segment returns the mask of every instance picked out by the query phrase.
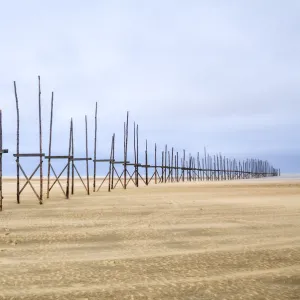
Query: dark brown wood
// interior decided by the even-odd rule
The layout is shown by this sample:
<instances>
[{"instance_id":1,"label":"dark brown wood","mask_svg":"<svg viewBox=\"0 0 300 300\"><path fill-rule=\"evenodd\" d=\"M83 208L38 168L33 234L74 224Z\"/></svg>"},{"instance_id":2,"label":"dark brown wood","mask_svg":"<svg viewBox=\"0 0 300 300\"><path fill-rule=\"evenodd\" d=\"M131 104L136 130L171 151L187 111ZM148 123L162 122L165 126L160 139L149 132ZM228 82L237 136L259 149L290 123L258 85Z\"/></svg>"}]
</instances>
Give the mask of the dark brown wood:
<instances>
[{"instance_id":1,"label":"dark brown wood","mask_svg":"<svg viewBox=\"0 0 300 300\"><path fill-rule=\"evenodd\" d=\"M155 142L155 174L154 172L155 176L155 184L157 184L157 146Z\"/></svg>"},{"instance_id":2,"label":"dark brown wood","mask_svg":"<svg viewBox=\"0 0 300 300\"><path fill-rule=\"evenodd\" d=\"M112 165L111 172L111 189L115 188L114 187L114 180L115 168L114 163L115 165L115 133L113 136L113 141L112 154L111 167Z\"/></svg>"},{"instance_id":3,"label":"dark brown wood","mask_svg":"<svg viewBox=\"0 0 300 300\"><path fill-rule=\"evenodd\" d=\"M137 156L136 163L136 186L139 187L139 127L137 123L136 132L136 158Z\"/></svg>"},{"instance_id":4,"label":"dark brown wood","mask_svg":"<svg viewBox=\"0 0 300 300\"><path fill-rule=\"evenodd\" d=\"M95 122L94 142L94 157L93 164L94 168L93 171L93 192L97 191L96 190L96 176L97 158L97 103L96 101L95 114Z\"/></svg>"},{"instance_id":5,"label":"dark brown wood","mask_svg":"<svg viewBox=\"0 0 300 300\"><path fill-rule=\"evenodd\" d=\"M146 143L145 156L145 173L146 179L145 177L146 185L148 185L148 150L147 141L146 139Z\"/></svg>"},{"instance_id":6,"label":"dark brown wood","mask_svg":"<svg viewBox=\"0 0 300 300\"><path fill-rule=\"evenodd\" d=\"M123 186L125 190L127 186L127 160L128 142L128 130L129 116L129 112L127 111L126 123L124 129L124 182Z\"/></svg>"},{"instance_id":7,"label":"dark brown wood","mask_svg":"<svg viewBox=\"0 0 300 300\"><path fill-rule=\"evenodd\" d=\"M111 190L111 181L112 165L112 161L114 160L113 157L113 151L114 139L114 135L113 133L111 144L111 150L109 164L109 170L108 175L109 179L108 184L108 192L112 191Z\"/></svg>"},{"instance_id":8,"label":"dark brown wood","mask_svg":"<svg viewBox=\"0 0 300 300\"><path fill-rule=\"evenodd\" d=\"M93 159L91 158L74 158L71 160L76 161L89 161Z\"/></svg>"},{"instance_id":9,"label":"dark brown wood","mask_svg":"<svg viewBox=\"0 0 300 300\"><path fill-rule=\"evenodd\" d=\"M17 92L16 83L14 80L14 88L16 104L17 118L17 135L16 140L17 138L16 154L17 172L17 202L19 205L20 201L20 192L19 194L20 188L20 175L19 156L19 143L20 139L19 134L20 123L19 114L19 108Z\"/></svg>"},{"instance_id":10,"label":"dark brown wood","mask_svg":"<svg viewBox=\"0 0 300 300\"><path fill-rule=\"evenodd\" d=\"M53 106L54 98L54 94L52 91L51 102L51 106L50 121L49 138L49 143L48 156L47 155L46 159L48 158L48 162L47 179L47 198L49 198L50 188L50 174L51 162L52 144L52 138L53 120Z\"/></svg>"},{"instance_id":11,"label":"dark brown wood","mask_svg":"<svg viewBox=\"0 0 300 300\"><path fill-rule=\"evenodd\" d=\"M134 145L133 143L134 147L134 174L133 172L134 176L134 183L136 187L136 177L137 179L136 170L137 160L136 145L136 126L134 121Z\"/></svg>"},{"instance_id":12,"label":"dark brown wood","mask_svg":"<svg viewBox=\"0 0 300 300\"><path fill-rule=\"evenodd\" d=\"M3 207L3 193L2 176L2 154L8 152L4 152L2 148L3 146L2 127L2 110L0 110L0 211L2 211Z\"/></svg>"},{"instance_id":13,"label":"dark brown wood","mask_svg":"<svg viewBox=\"0 0 300 300\"><path fill-rule=\"evenodd\" d=\"M44 156L42 152L42 122L41 103L41 93L40 80L40 76L38 76L39 95L39 134L39 140L40 158L40 191L39 200L39 204L43 204L43 156Z\"/></svg>"},{"instance_id":14,"label":"dark brown wood","mask_svg":"<svg viewBox=\"0 0 300 300\"><path fill-rule=\"evenodd\" d=\"M49 156L45 156L46 159L73 159L73 158L72 154L71 156L65 155L67 156L60 156L53 155Z\"/></svg>"},{"instance_id":15,"label":"dark brown wood","mask_svg":"<svg viewBox=\"0 0 300 300\"><path fill-rule=\"evenodd\" d=\"M66 198L69 199L70 191L70 171L71 153L72 143L73 125L73 121L71 117L70 127L69 139L69 143L68 157L67 170L67 179L66 194Z\"/></svg>"},{"instance_id":16,"label":"dark brown wood","mask_svg":"<svg viewBox=\"0 0 300 300\"><path fill-rule=\"evenodd\" d=\"M71 155L73 158L71 160L71 195L75 194L74 193L75 184L75 180L74 175L75 177L75 172L74 155L75 151L74 146L74 135L73 120L72 122L72 126L71 143Z\"/></svg>"},{"instance_id":17,"label":"dark brown wood","mask_svg":"<svg viewBox=\"0 0 300 300\"><path fill-rule=\"evenodd\" d=\"M19 157L42 157L46 155L43 153L23 153L21 154L13 154L13 156L18 158Z\"/></svg>"},{"instance_id":18,"label":"dark brown wood","mask_svg":"<svg viewBox=\"0 0 300 300\"><path fill-rule=\"evenodd\" d=\"M98 159L96 160L92 160L95 162L111 162L111 159Z\"/></svg>"},{"instance_id":19,"label":"dark brown wood","mask_svg":"<svg viewBox=\"0 0 300 300\"><path fill-rule=\"evenodd\" d=\"M86 168L87 184L87 194L90 195L89 178L89 165L88 161L90 160L88 157L88 129L87 120L87 116L85 116L85 128L86 144Z\"/></svg>"}]
</instances>

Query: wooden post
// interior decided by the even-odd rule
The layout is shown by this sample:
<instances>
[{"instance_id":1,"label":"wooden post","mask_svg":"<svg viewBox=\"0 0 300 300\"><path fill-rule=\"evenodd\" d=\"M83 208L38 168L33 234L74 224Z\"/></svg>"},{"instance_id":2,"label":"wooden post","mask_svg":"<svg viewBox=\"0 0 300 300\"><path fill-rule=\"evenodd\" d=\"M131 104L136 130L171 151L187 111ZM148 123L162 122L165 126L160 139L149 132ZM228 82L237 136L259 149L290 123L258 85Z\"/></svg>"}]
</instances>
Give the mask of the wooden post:
<instances>
[{"instance_id":1,"label":"wooden post","mask_svg":"<svg viewBox=\"0 0 300 300\"><path fill-rule=\"evenodd\" d=\"M164 156L165 160L164 165L164 172L165 174L164 173L165 184L167 181L167 145L165 145L165 151Z\"/></svg>"},{"instance_id":2,"label":"wooden post","mask_svg":"<svg viewBox=\"0 0 300 300\"><path fill-rule=\"evenodd\" d=\"M148 156L147 147L148 149L147 144L147 140L146 138L146 143L145 158L145 171L146 181L146 185L148 185Z\"/></svg>"},{"instance_id":3,"label":"wooden post","mask_svg":"<svg viewBox=\"0 0 300 300\"><path fill-rule=\"evenodd\" d=\"M136 185L138 188L139 184L139 146L138 131L138 125L137 123L136 132L136 150L137 148L136 157L137 157L136 162Z\"/></svg>"},{"instance_id":4,"label":"wooden post","mask_svg":"<svg viewBox=\"0 0 300 300\"><path fill-rule=\"evenodd\" d=\"M0 211L2 211L3 192L2 191L2 110L0 110Z\"/></svg>"},{"instance_id":5,"label":"wooden post","mask_svg":"<svg viewBox=\"0 0 300 300\"><path fill-rule=\"evenodd\" d=\"M182 164L183 170L183 183L185 180L185 150L183 150L183 160Z\"/></svg>"},{"instance_id":6,"label":"wooden post","mask_svg":"<svg viewBox=\"0 0 300 300\"><path fill-rule=\"evenodd\" d=\"M96 190L96 169L97 163L96 161L97 157L96 152L97 154L97 103L96 101L95 114L95 124L94 141L94 162L93 179L93 192L97 191Z\"/></svg>"},{"instance_id":7,"label":"wooden post","mask_svg":"<svg viewBox=\"0 0 300 300\"><path fill-rule=\"evenodd\" d=\"M3 147L2 124L2 110L0 110L0 211L2 211L3 207L3 193L2 176L2 156L4 153L8 153L8 151L9 150L1 148Z\"/></svg>"},{"instance_id":8,"label":"wooden post","mask_svg":"<svg viewBox=\"0 0 300 300\"><path fill-rule=\"evenodd\" d=\"M50 186L50 171L51 161L52 143L52 137L53 119L53 108L54 94L52 91L51 104L50 122L49 139L49 151L48 155L49 157L48 162L47 179L47 198L49 198L49 196L50 190L49 192Z\"/></svg>"},{"instance_id":9,"label":"wooden post","mask_svg":"<svg viewBox=\"0 0 300 300\"><path fill-rule=\"evenodd\" d=\"M109 164L109 177L108 188L108 192L112 191L111 190L111 176L112 168L113 152L114 139L114 135L113 133L111 144L111 150Z\"/></svg>"},{"instance_id":10,"label":"wooden post","mask_svg":"<svg viewBox=\"0 0 300 300\"><path fill-rule=\"evenodd\" d=\"M20 173L19 156L19 129L20 125L19 112L19 108L17 92L16 83L14 80L14 88L16 104L17 118L17 142L16 151L17 157L16 155L17 171L17 202L19 205L20 201L20 192L19 194L20 188Z\"/></svg>"},{"instance_id":11,"label":"wooden post","mask_svg":"<svg viewBox=\"0 0 300 300\"><path fill-rule=\"evenodd\" d=\"M155 142L155 174L154 172L155 176L154 174L155 178L155 184L157 184L157 146Z\"/></svg>"},{"instance_id":12,"label":"wooden post","mask_svg":"<svg viewBox=\"0 0 300 300\"><path fill-rule=\"evenodd\" d=\"M164 151L162 151L162 155L161 168L161 181L163 184L164 180L164 165L163 167L164 163Z\"/></svg>"},{"instance_id":13,"label":"wooden post","mask_svg":"<svg viewBox=\"0 0 300 300\"><path fill-rule=\"evenodd\" d=\"M127 159L128 141L128 126L129 116L129 112L127 111L126 125L124 127L124 189L126 189L127 185Z\"/></svg>"},{"instance_id":14,"label":"wooden post","mask_svg":"<svg viewBox=\"0 0 300 300\"><path fill-rule=\"evenodd\" d=\"M86 144L86 165L87 181L87 194L90 195L89 180L89 169L88 152L88 128L87 121L87 117L85 114L85 128Z\"/></svg>"},{"instance_id":15,"label":"wooden post","mask_svg":"<svg viewBox=\"0 0 300 300\"><path fill-rule=\"evenodd\" d=\"M168 170L169 168L168 175L168 179L169 183L171 179L170 177L171 173L171 168L170 155L170 151L168 151Z\"/></svg>"},{"instance_id":16,"label":"wooden post","mask_svg":"<svg viewBox=\"0 0 300 300\"><path fill-rule=\"evenodd\" d=\"M72 122L72 126L71 143L71 154L72 158L71 163L71 192L72 196L74 193L74 187L75 189L74 184L75 169L74 156L75 158L74 154L75 152L74 145L74 137L73 120Z\"/></svg>"},{"instance_id":17,"label":"wooden post","mask_svg":"<svg viewBox=\"0 0 300 300\"><path fill-rule=\"evenodd\" d=\"M115 166L114 161L115 163L115 133L113 136L112 152L112 157L111 161L112 159L111 166L111 191L114 187L114 180Z\"/></svg>"},{"instance_id":18,"label":"wooden post","mask_svg":"<svg viewBox=\"0 0 300 300\"><path fill-rule=\"evenodd\" d=\"M42 146L42 124L41 105L41 95L40 80L40 76L38 76L39 90L39 135L40 153L40 191L39 200L39 204L43 204L43 165Z\"/></svg>"},{"instance_id":19,"label":"wooden post","mask_svg":"<svg viewBox=\"0 0 300 300\"><path fill-rule=\"evenodd\" d=\"M174 149L172 146L171 155L171 182L173 182L173 170L174 156Z\"/></svg>"},{"instance_id":20,"label":"wooden post","mask_svg":"<svg viewBox=\"0 0 300 300\"><path fill-rule=\"evenodd\" d=\"M134 121L134 171L135 179L134 183L136 186L137 182L137 160L136 145L136 126Z\"/></svg>"},{"instance_id":21,"label":"wooden post","mask_svg":"<svg viewBox=\"0 0 300 300\"><path fill-rule=\"evenodd\" d=\"M73 121L71 117L70 127L69 142L68 159L67 176L66 196L67 199L69 199L70 191L70 170L71 152L72 141L73 129Z\"/></svg>"}]
</instances>

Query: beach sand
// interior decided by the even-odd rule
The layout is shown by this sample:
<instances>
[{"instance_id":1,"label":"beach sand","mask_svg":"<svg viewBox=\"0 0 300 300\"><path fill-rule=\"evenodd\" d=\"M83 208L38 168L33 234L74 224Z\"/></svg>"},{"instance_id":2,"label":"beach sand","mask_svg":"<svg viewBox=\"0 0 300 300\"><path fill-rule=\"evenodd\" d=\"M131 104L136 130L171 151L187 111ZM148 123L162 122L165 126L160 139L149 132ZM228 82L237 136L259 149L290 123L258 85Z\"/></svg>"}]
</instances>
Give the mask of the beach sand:
<instances>
[{"instance_id":1,"label":"beach sand","mask_svg":"<svg viewBox=\"0 0 300 300\"><path fill-rule=\"evenodd\" d=\"M45 199L44 205L40 205L28 186L21 198L21 204L16 204L15 180L4 180L4 210L0 214L0 299L174 299L271 299L300 299L300 180L281 180L272 178L272 180L245 180L221 182L169 183L137 188L117 189L110 193L105 190L87 196L77 179L75 194L67 201L57 187L51 194L50 199Z\"/></svg>"}]
</instances>

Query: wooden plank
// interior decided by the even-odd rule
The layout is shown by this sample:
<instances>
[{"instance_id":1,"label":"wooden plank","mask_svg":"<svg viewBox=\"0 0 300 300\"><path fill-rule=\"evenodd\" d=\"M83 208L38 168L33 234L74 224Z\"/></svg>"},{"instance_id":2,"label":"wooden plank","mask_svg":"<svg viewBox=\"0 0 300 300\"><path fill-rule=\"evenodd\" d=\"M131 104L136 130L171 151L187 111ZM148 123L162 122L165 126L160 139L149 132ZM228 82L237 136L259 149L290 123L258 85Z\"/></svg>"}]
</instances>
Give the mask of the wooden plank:
<instances>
[{"instance_id":1,"label":"wooden plank","mask_svg":"<svg viewBox=\"0 0 300 300\"><path fill-rule=\"evenodd\" d=\"M71 159L74 157L72 156L54 156L50 155L52 156L45 156L46 159Z\"/></svg>"},{"instance_id":2,"label":"wooden plank","mask_svg":"<svg viewBox=\"0 0 300 300\"><path fill-rule=\"evenodd\" d=\"M91 158L74 158L71 160L76 161L88 161L93 159Z\"/></svg>"},{"instance_id":3,"label":"wooden plank","mask_svg":"<svg viewBox=\"0 0 300 300\"><path fill-rule=\"evenodd\" d=\"M46 155L43 153L39 154L41 153L23 153L21 154L13 154L14 157L42 157Z\"/></svg>"},{"instance_id":4,"label":"wooden plank","mask_svg":"<svg viewBox=\"0 0 300 300\"><path fill-rule=\"evenodd\" d=\"M125 162L123 161L113 161L115 165L116 164L125 164ZM126 161L126 166L129 162L130 164L130 161Z\"/></svg>"},{"instance_id":5,"label":"wooden plank","mask_svg":"<svg viewBox=\"0 0 300 300\"><path fill-rule=\"evenodd\" d=\"M114 160L110 159L97 159L92 161L96 162L111 162Z\"/></svg>"}]
</instances>

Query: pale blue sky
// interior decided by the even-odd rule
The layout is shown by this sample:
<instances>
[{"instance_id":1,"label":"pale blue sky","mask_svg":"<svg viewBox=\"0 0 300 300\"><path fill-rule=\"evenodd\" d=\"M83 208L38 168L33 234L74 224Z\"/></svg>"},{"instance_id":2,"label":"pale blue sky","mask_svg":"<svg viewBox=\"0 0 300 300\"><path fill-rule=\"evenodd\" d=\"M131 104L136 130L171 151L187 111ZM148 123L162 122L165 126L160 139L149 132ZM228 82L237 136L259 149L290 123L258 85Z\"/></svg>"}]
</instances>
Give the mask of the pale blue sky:
<instances>
[{"instance_id":1,"label":"pale blue sky","mask_svg":"<svg viewBox=\"0 0 300 300\"><path fill-rule=\"evenodd\" d=\"M11 154L15 152L16 115L12 81L17 80L21 118L21 152L38 152L37 101L37 75L41 76L42 85L44 148L47 153L50 102L51 90L55 91L54 152L66 152L69 117L74 117L77 154L83 153L84 114L89 116L90 153L92 156L93 117L95 100L99 105L99 156L108 156L111 133L116 132L118 147L122 147L122 129L127 109L140 126L141 142L147 137L151 148L156 141L162 150L165 143L179 151L185 148L187 152L196 153L206 146L211 153L220 152L230 157L260 157L269 160L285 172L300 172L300 144L299 140L300 124L300 39L300 1L258 1L171 1L167 0L135 1L4 1L0 0L0 96L3 113L4 146L10 150L4 161L4 174L12 174L15 164Z\"/></svg>"}]
</instances>

